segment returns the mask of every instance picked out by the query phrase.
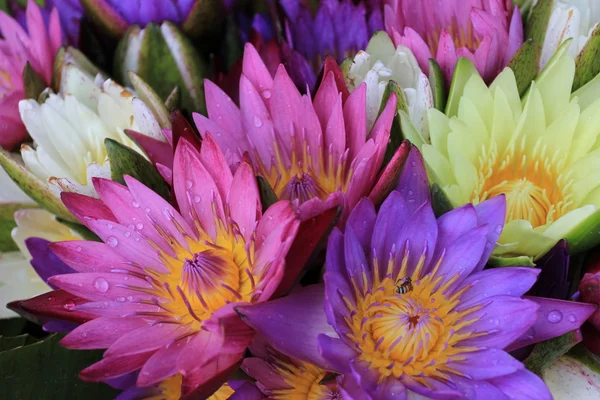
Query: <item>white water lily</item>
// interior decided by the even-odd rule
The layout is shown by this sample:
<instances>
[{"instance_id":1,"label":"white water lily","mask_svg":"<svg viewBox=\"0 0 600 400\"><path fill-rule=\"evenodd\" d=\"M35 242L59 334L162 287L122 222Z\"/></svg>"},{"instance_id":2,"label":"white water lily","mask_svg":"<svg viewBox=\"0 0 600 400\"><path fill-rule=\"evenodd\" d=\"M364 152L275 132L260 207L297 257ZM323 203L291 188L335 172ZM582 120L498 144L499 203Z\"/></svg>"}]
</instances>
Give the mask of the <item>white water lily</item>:
<instances>
[{"instance_id":1,"label":"white water lily","mask_svg":"<svg viewBox=\"0 0 600 400\"><path fill-rule=\"evenodd\" d=\"M585 363L573 356L569 355L564 355L551 364L543 373L543 379L550 390L555 400L569 400L573 399L582 400L595 400L600 398L600 374ZM596 357L590 354L591 359ZM596 360L597 364L600 360Z\"/></svg>"},{"instance_id":2,"label":"white water lily","mask_svg":"<svg viewBox=\"0 0 600 400\"><path fill-rule=\"evenodd\" d=\"M128 129L137 131L162 141L166 141L159 124L149 108L129 90L110 80L104 80L100 74L94 78L73 64L64 65L61 82L60 95L51 94L42 105L34 100L22 100L19 104L21 117L37 147L22 146L21 153L26 167L36 176L49 184L50 188L57 194L63 191L76 192L92 196L96 195L91 182L92 177L110 178L110 168L104 144L105 138L110 138L137 150L137 147L124 131Z\"/></svg>"},{"instance_id":3,"label":"white water lily","mask_svg":"<svg viewBox=\"0 0 600 400\"><path fill-rule=\"evenodd\" d=\"M433 96L428 78L421 70L415 57L410 49L401 45L396 48L387 33L380 31L372 37L365 51L359 51L348 71L346 79L347 86L351 92L363 82L367 84L367 117L368 131L372 128L377 118L385 88L389 81L394 81L401 86L406 97L410 119L415 128L419 131L424 138L429 138L427 115L427 110L433 106Z\"/></svg>"},{"instance_id":4,"label":"white water lily","mask_svg":"<svg viewBox=\"0 0 600 400\"><path fill-rule=\"evenodd\" d=\"M540 58L540 68L544 67L559 47L563 43L569 38L573 38L568 51L574 57L579 54L588 41L592 33L600 21L600 1L596 0L552 0L553 3ZM543 5L539 2L534 7L540 7Z\"/></svg>"}]
</instances>

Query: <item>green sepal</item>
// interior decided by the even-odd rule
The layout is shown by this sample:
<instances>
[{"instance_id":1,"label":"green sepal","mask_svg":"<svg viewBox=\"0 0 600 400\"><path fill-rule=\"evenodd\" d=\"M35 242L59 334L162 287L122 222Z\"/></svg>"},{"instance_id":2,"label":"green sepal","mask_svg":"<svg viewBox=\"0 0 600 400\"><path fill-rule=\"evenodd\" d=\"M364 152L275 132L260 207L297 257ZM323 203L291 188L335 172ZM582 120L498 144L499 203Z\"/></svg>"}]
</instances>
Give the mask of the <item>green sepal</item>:
<instances>
[{"instance_id":1,"label":"green sepal","mask_svg":"<svg viewBox=\"0 0 600 400\"><path fill-rule=\"evenodd\" d=\"M60 218L57 218L57 221L65 225L70 229L80 235L83 239L93 241L103 241L85 226L79 223L70 222Z\"/></svg>"},{"instance_id":2,"label":"green sepal","mask_svg":"<svg viewBox=\"0 0 600 400\"><path fill-rule=\"evenodd\" d=\"M537 75L539 70L540 49L537 43L530 39L529 39L519 48L507 66L512 69L514 73L520 97L523 96Z\"/></svg>"},{"instance_id":3,"label":"green sepal","mask_svg":"<svg viewBox=\"0 0 600 400\"><path fill-rule=\"evenodd\" d=\"M554 0L538 0L536 5L532 8L527 21L524 27L525 29L524 39L533 39L541 48L543 45L548 27L550 18L554 5Z\"/></svg>"},{"instance_id":4,"label":"green sepal","mask_svg":"<svg viewBox=\"0 0 600 400\"><path fill-rule=\"evenodd\" d=\"M454 208L451 202L439 184L433 183L431 187L432 205L433 211L437 218L450 211Z\"/></svg>"},{"instance_id":5,"label":"green sepal","mask_svg":"<svg viewBox=\"0 0 600 400\"><path fill-rule=\"evenodd\" d=\"M176 108L180 108L181 98L181 90L179 86L176 86L171 93L167 98L164 104L164 105L166 109L170 114L170 111Z\"/></svg>"},{"instance_id":6,"label":"green sepal","mask_svg":"<svg viewBox=\"0 0 600 400\"><path fill-rule=\"evenodd\" d=\"M45 103L48 98L49 98L51 94L54 94L54 91L51 89L53 88L47 88L41 92L37 99L37 101L40 105Z\"/></svg>"},{"instance_id":7,"label":"green sepal","mask_svg":"<svg viewBox=\"0 0 600 400\"><path fill-rule=\"evenodd\" d=\"M564 238L568 243L570 254L576 254L584 252L600 244L600 210L596 210L593 214L586 218L568 232Z\"/></svg>"},{"instance_id":8,"label":"green sepal","mask_svg":"<svg viewBox=\"0 0 600 400\"><path fill-rule=\"evenodd\" d=\"M226 12L223 0L203 0L201 1L195 1L185 20L181 26L184 32L191 37L202 37L214 32L222 26Z\"/></svg>"},{"instance_id":9,"label":"green sepal","mask_svg":"<svg viewBox=\"0 0 600 400\"><path fill-rule=\"evenodd\" d=\"M268 181L261 176L257 176L257 183L261 200L263 213L273 204L279 200L273 189Z\"/></svg>"},{"instance_id":10,"label":"green sepal","mask_svg":"<svg viewBox=\"0 0 600 400\"><path fill-rule=\"evenodd\" d=\"M428 78L430 82L431 87L433 96L433 103L435 108L443 113L446 106L446 100L447 100L445 84L443 75L439 65L435 59L431 58L429 60L429 74Z\"/></svg>"},{"instance_id":11,"label":"green sepal","mask_svg":"<svg viewBox=\"0 0 600 400\"><path fill-rule=\"evenodd\" d=\"M2 203L0 206L0 253L20 250L13 240L11 234L12 229L16 227L16 223L14 219L14 213L21 209L30 208L34 208L36 205L28 204L6 203Z\"/></svg>"},{"instance_id":12,"label":"green sepal","mask_svg":"<svg viewBox=\"0 0 600 400\"><path fill-rule=\"evenodd\" d=\"M524 363L527 369L542 377L543 371L551 364L560 357L567 353L567 352L582 340L581 333L579 330L573 330L562 335L536 344L532 352L525 361Z\"/></svg>"},{"instance_id":13,"label":"green sepal","mask_svg":"<svg viewBox=\"0 0 600 400\"><path fill-rule=\"evenodd\" d=\"M22 335L11 337L0 336L0 353L20 347L35 343L39 340L28 334L22 334Z\"/></svg>"},{"instance_id":14,"label":"green sepal","mask_svg":"<svg viewBox=\"0 0 600 400\"><path fill-rule=\"evenodd\" d=\"M390 134L390 140L387 147L384 159L383 166L387 165L402 142L403 138L400 116L400 113L397 112L394 117ZM393 81L389 81L384 91L378 114L379 117L385 108L392 93L396 93L397 103L397 110L408 111L407 101L404 92L400 86L400 85Z\"/></svg>"},{"instance_id":15,"label":"green sepal","mask_svg":"<svg viewBox=\"0 0 600 400\"><path fill-rule=\"evenodd\" d=\"M507 257L491 256L487 264L488 266L493 268L502 267L512 267L517 266L532 267L536 266L532 258L533 257L525 256Z\"/></svg>"},{"instance_id":16,"label":"green sepal","mask_svg":"<svg viewBox=\"0 0 600 400\"><path fill-rule=\"evenodd\" d=\"M168 201L170 198L170 190L169 186L162 177L154 165L140 154L134 150L110 138L106 138L104 142L111 169L111 179L125 185L124 176L128 175L139 181Z\"/></svg>"},{"instance_id":17,"label":"green sepal","mask_svg":"<svg viewBox=\"0 0 600 400\"><path fill-rule=\"evenodd\" d=\"M25 98L30 99L37 99L38 97L47 86L44 80L38 73L34 71L29 62L26 62L25 66L23 70L22 75L23 85L25 93Z\"/></svg>"},{"instance_id":18,"label":"green sepal","mask_svg":"<svg viewBox=\"0 0 600 400\"><path fill-rule=\"evenodd\" d=\"M345 79L347 79L348 73L353 63L353 59L351 58L345 58L341 64L340 63L340 68L343 74Z\"/></svg>"},{"instance_id":19,"label":"green sepal","mask_svg":"<svg viewBox=\"0 0 600 400\"><path fill-rule=\"evenodd\" d=\"M76 218L69 212L60 199L49 189L45 183L35 176L24 167L11 158L8 153L0 149L0 164L11 178L23 192L45 209L57 216L66 220L76 222Z\"/></svg>"},{"instance_id":20,"label":"green sepal","mask_svg":"<svg viewBox=\"0 0 600 400\"><path fill-rule=\"evenodd\" d=\"M445 114L450 118L458 114L459 103L467 83L471 77L479 74L471 61L467 58L461 57L458 61L455 67L449 92L446 107Z\"/></svg>"},{"instance_id":21,"label":"green sepal","mask_svg":"<svg viewBox=\"0 0 600 400\"><path fill-rule=\"evenodd\" d=\"M2 393L11 395L2 398L19 399L37 399L52 400L75 399L107 399L116 397L118 391L105 384L87 383L79 379L78 375L81 370L98 361L102 358L102 351L92 351L70 350L60 346L59 342L63 335L51 335L42 341L5 351L0 354L0 382L2 382Z\"/></svg>"},{"instance_id":22,"label":"green sepal","mask_svg":"<svg viewBox=\"0 0 600 400\"><path fill-rule=\"evenodd\" d=\"M580 88L589 82L600 73L600 24L595 28L584 47L576 58L576 67L572 91L574 91Z\"/></svg>"},{"instance_id":23,"label":"green sepal","mask_svg":"<svg viewBox=\"0 0 600 400\"><path fill-rule=\"evenodd\" d=\"M94 0L81 0L81 4L87 14L95 24L99 26L105 33L114 38L118 38L122 36L128 27L128 22L122 17L118 13L115 9L103 1L101 2Z\"/></svg>"},{"instance_id":24,"label":"green sepal","mask_svg":"<svg viewBox=\"0 0 600 400\"><path fill-rule=\"evenodd\" d=\"M172 125L171 124L170 114L165 104L160 97L147 82L134 72L129 72L128 76L131 83L136 92L136 96L146 104L146 105L152 112L156 118L161 128L165 128L170 129ZM169 97L174 93L170 92Z\"/></svg>"}]
</instances>

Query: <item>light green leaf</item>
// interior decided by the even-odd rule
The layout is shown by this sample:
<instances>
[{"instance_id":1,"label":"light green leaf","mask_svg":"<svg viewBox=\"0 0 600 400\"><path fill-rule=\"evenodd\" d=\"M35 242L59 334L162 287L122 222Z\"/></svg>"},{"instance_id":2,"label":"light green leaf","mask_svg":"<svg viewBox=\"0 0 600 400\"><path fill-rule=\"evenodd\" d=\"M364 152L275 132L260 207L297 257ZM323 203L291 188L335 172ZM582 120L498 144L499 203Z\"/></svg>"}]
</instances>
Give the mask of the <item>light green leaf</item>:
<instances>
[{"instance_id":1,"label":"light green leaf","mask_svg":"<svg viewBox=\"0 0 600 400\"><path fill-rule=\"evenodd\" d=\"M429 79L432 91L434 103L434 107L439 110L443 112L446 106L446 101L447 99L444 78L438 63L434 58L429 58L429 64L430 68L428 77Z\"/></svg>"},{"instance_id":2,"label":"light green leaf","mask_svg":"<svg viewBox=\"0 0 600 400\"><path fill-rule=\"evenodd\" d=\"M14 218L15 211L25 208L32 208L36 206L28 204L2 203L4 204L0 204L0 253L19 250L16 244L11 237L11 231L16 225Z\"/></svg>"},{"instance_id":3,"label":"light green leaf","mask_svg":"<svg viewBox=\"0 0 600 400\"><path fill-rule=\"evenodd\" d=\"M567 353L567 352L582 340L581 333L579 330L574 330L563 335L536 344L532 352L525 361L526 368L538 375L542 376L543 371L550 365L560 357Z\"/></svg>"},{"instance_id":4,"label":"light green leaf","mask_svg":"<svg viewBox=\"0 0 600 400\"><path fill-rule=\"evenodd\" d=\"M257 182L259 190L262 206L263 213L273 204L279 200L273 189L267 180L260 176L257 176Z\"/></svg>"},{"instance_id":5,"label":"light green leaf","mask_svg":"<svg viewBox=\"0 0 600 400\"><path fill-rule=\"evenodd\" d=\"M522 266L529 267L535 267L535 263L533 262L532 257L527 256L507 257L502 257L492 256L488 261L488 266L493 267L491 268L500 267Z\"/></svg>"},{"instance_id":6,"label":"light green leaf","mask_svg":"<svg viewBox=\"0 0 600 400\"><path fill-rule=\"evenodd\" d=\"M576 67L573 85L573 91L577 90L589 82L595 77L597 76L600 71L600 23L592 33L584 47L576 59Z\"/></svg>"},{"instance_id":7,"label":"light green leaf","mask_svg":"<svg viewBox=\"0 0 600 400\"><path fill-rule=\"evenodd\" d=\"M525 93L537 75L539 70L540 49L536 42L531 39L529 39L519 48L507 66L512 69L514 73L518 89L521 96Z\"/></svg>"},{"instance_id":8,"label":"light green leaf","mask_svg":"<svg viewBox=\"0 0 600 400\"><path fill-rule=\"evenodd\" d=\"M466 85L470 78L478 73L471 61L466 58L460 58L457 63L454 72L447 101L445 114L450 118L457 115L459 103Z\"/></svg>"},{"instance_id":9,"label":"light green leaf","mask_svg":"<svg viewBox=\"0 0 600 400\"><path fill-rule=\"evenodd\" d=\"M541 48L543 45L548 27L550 18L555 0L538 0L536 5L532 9L526 24L525 27L525 39L533 39Z\"/></svg>"}]
</instances>

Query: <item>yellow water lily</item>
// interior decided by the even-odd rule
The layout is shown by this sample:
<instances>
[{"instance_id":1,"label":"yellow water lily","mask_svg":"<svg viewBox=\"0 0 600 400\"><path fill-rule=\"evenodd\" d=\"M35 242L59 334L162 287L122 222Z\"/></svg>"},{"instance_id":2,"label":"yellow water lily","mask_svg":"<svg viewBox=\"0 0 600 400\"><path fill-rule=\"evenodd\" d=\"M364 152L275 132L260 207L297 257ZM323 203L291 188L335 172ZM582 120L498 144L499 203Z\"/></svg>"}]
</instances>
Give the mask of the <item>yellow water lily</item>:
<instances>
[{"instance_id":1,"label":"yellow water lily","mask_svg":"<svg viewBox=\"0 0 600 400\"><path fill-rule=\"evenodd\" d=\"M563 237L567 239L572 252L580 252L600 243L600 147L597 139L600 132L600 81L597 77L575 93L571 93L575 67L575 60L566 50L570 43L565 43L530 87L527 93L520 99L514 72L507 67L488 87L467 59L459 60L445 113L433 109L428 112L431 142L427 143L414 132L407 135L419 146L428 165L431 180L440 186L454 207L469 203L477 204L487 199L500 195L507 196L506 225L494 252L494 256L507 257L526 256L536 258L542 255Z\"/></svg>"}]
</instances>

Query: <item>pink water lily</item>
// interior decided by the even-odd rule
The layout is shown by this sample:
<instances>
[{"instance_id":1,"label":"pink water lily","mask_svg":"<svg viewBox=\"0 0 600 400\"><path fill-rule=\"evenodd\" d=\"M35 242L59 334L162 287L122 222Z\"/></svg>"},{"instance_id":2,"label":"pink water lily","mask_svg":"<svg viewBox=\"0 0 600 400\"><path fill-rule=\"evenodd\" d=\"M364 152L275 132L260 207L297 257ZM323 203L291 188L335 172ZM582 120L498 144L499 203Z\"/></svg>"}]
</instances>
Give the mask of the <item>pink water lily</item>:
<instances>
[{"instance_id":1,"label":"pink water lily","mask_svg":"<svg viewBox=\"0 0 600 400\"><path fill-rule=\"evenodd\" d=\"M48 25L46 25L40 8L33 0L29 0L26 12L26 19L27 31L14 19L0 10L0 146L9 150L27 137L27 132L20 118L18 106L19 101L25 98L25 91L22 78L23 70L28 61L32 68L41 77L46 84L50 84L52 76L53 59L62 41L62 32L58 12L55 7L51 12Z\"/></svg>"},{"instance_id":2,"label":"pink water lily","mask_svg":"<svg viewBox=\"0 0 600 400\"><path fill-rule=\"evenodd\" d=\"M315 96L301 95L284 67L280 65L273 79L255 48L250 44L246 44L239 88L239 109L230 98L212 82L206 81L205 86L208 117L195 113L194 118L201 135L212 134L231 166L235 166L247 154L258 174L265 178L278 198L291 201L303 221L325 210L338 205L344 206L342 221L361 197L369 194L382 164L396 107L396 96L392 95L371 130L367 131L366 102L366 84L360 85L349 97L342 77L340 89L335 73L327 71Z\"/></svg>"},{"instance_id":3,"label":"pink water lily","mask_svg":"<svg viewBox=\"0 0 600 400\"><path fill-rule=\"evenodd\" d=\"M520 11L517 6L513 6L511 0L425 0L417 2L406 0L387 0L385 7L385 22L386 30L394 40L395 45L405 45L412 50L424 71L429 72L429 59L433 58L438 62L447 82L450 82L458 58L465 57L472 61L483 78L489 83L506 66L523 41L523 30Z\"/></svg>"}]
</instances>

